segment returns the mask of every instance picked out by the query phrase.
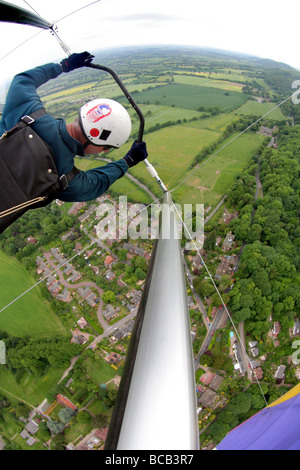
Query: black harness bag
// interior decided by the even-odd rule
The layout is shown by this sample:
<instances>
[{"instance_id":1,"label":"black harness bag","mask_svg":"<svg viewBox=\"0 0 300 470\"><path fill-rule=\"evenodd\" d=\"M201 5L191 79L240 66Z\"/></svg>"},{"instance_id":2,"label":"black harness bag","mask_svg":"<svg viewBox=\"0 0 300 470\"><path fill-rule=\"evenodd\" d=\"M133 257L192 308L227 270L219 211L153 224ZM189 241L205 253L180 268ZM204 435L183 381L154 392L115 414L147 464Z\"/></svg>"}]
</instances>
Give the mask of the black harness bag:
<instances>
[{"instance_id":1,"label":"black harness bag","mask_svg":"<svg viewBox=\"0 0 300 470\"><path fill-rule=\"evenodd\" d=\"M25 213L28 209L45 206L55 199L56 195L68 186L69 183L79 171L75 166L70 172L59 177L51 149L31 128L31 124L40 117L47 113L43 108L28 116L24 116L14 127L3 134L0 139L0 234L18 218Z\"/></svg>"}]
</instances>

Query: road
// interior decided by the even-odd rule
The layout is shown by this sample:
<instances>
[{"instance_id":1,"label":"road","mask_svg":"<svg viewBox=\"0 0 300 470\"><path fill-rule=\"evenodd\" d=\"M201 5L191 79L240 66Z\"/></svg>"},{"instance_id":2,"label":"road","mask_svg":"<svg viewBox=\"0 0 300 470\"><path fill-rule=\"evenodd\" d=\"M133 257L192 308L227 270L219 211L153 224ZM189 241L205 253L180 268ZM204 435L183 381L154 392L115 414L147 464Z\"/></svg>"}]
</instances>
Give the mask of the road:
<instances>
[{"instance_id":1,"label":"road","mask_svg":"<svg viewBox=\"0 0 300 470\"><path fill-rule=\"evenodd\" d=\"M257 171L255 175L256 185L256 190L255 199L256 201L259 197L262 198L263 198L263 189L262 184L260 180L260 162L258 159L257 170Z\"/></svg>"}]
</instances>

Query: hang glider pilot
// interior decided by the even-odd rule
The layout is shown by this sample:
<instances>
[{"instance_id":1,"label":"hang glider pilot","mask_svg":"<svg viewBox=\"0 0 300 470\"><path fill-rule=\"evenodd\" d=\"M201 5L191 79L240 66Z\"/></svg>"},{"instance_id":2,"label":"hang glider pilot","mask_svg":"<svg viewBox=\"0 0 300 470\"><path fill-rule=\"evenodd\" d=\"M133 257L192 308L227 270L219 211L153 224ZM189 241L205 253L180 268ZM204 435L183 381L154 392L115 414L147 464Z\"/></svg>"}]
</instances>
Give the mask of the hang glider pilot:
<instances>
[{"instance_id":1,"label":"hang glider pilot","mask_svg":"<svg viewBox=\"0 0 300 470\"><path fill-rule=\"evenodd\" d=\"M129 138L131 131L131 121L128 113L124 107L116 101L108 99L95 99L82 106L79 111L79 116L75 118L74 122L67 124L64 119L56 119L47 114L36 121L32 126L34 130L51 148L59 175L68 174L74 167L74 159L76 155L84 156L107 151L111 148L120 148ZM9 89L0 124L0 135L15 125L24 115L28 115L44 107L36 89L48 81L57 77L62 73L71 71L89 64L94 56L86 52L73 54L59 64L49 63L16 75L12 81ZM137 143L135 140L130 150L122 159L87 171L79 171L66 188L57 197L64 201L86 201L95 199L105 192L114 182L125 174L129 168L144 160L148 155L145 142Z\"/></svg>"}]
</instances>

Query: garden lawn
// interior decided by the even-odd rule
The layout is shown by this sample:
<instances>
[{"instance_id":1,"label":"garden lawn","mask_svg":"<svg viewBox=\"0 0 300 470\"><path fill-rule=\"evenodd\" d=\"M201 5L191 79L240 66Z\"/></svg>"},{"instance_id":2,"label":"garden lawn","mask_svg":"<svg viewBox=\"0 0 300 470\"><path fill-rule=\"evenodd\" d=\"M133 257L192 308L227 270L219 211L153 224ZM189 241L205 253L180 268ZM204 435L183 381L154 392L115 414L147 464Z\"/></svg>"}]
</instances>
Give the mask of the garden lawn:
<instances>
[{"instance_id":1,"label":"garden lawn","mask_svg":"<svg viewBox=\"0 0 300 470\"><path fill-rule=\"evenodd\" d=\"M65 334L66 332L59 319L51 310L48 301L42 297L39 286L36 286L15 302L0 313L0 330L5 331L9 334L19 337L28 336L32 338L42 338ZM23 265L14 258L8 256L0 251L0 283L1 287L0 294L0 310L5 307L28 289L35 285L36 281L28 272Z\"/></svg>"},{"instance_id":2,"label":"garden lawn","mask_svg":"<svg viewBox=\"0 0 300 470\"><path fill-rule=\"evenodd\" d=\"M11 402L12 401L16 400L16 402L23 401L32 406L37 406L42 403L49 390L54 385L60 380L65 369L60 368L56 369L52 367L49 368L45 376L42 377L25 373L22 377L19 383L16 382L14 377L6 368L0 367L0 391L5 393Z\"/></svg>"},{"instance_id":3,"label":"garden lawn","mask_svg":"<svg viewBox=\"0 0 300 470\"><path fill-rule=\"evenodd\" d=\"M98 386L109 381L114 378L116 374L116 370L114 369L106 362L101 357L97 355L95 359L91 357L87 357L84 362L85 369L86 367L87 374L90 378L92 382Z\"/></svg>"}]
</instances>

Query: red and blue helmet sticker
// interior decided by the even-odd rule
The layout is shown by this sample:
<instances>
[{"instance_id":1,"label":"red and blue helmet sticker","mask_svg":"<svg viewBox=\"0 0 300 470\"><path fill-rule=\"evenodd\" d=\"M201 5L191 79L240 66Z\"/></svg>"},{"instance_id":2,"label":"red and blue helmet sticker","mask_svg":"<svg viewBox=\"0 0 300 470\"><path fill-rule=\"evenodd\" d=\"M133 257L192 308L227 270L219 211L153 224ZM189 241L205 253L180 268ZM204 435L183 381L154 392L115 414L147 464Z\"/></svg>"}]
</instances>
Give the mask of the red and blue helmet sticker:
<instances>
[{"instance_id":1,"label":"red and blue helmet sticker","mask_svg":"<svg viewBox=\"0 0 300 470\"><path fill-rule=\"evenodd\" d=\"M97 105L89 110L86 115L86 119L91 123L95 123L111 114L112 111L111 107L107 104L99 104L101 105Z\"/></svg>"}]
</instances>

